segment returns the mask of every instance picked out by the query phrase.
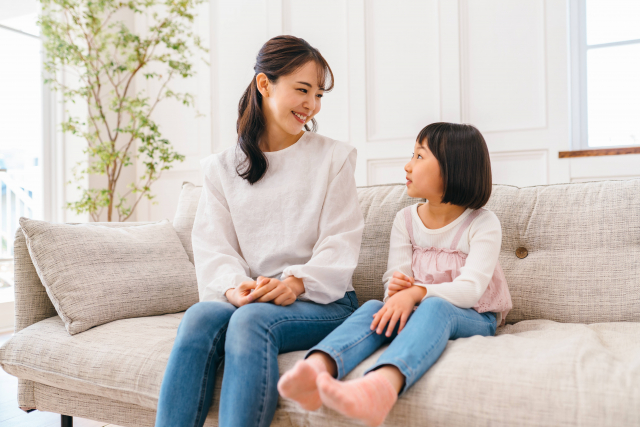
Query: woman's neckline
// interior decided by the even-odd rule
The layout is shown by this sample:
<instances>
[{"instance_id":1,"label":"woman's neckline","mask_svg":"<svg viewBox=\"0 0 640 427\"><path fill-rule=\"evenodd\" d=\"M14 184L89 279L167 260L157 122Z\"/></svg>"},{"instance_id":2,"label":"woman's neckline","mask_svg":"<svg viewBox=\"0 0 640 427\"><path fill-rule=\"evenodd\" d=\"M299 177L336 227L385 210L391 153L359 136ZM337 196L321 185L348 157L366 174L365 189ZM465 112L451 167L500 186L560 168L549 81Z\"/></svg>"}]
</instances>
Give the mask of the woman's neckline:
<instances>
[{"instance_id":1,"label":"woman's neckline","mask_svg":"<svg viewBox=\"0 0 640 427\"><path fill-rule=\"evenodd\" d=\"M414 220L417 220L418 224L422 231L431 234L437 234L448 231L456 226L464 220L473 210L468 208L454 220L448 224L443 227L435 229L431 229L427 227L423 222L419 215L417 210L419 206L426 203L418 203L412 206L412 215L414 215Z\"/></svg>"},{"instance_id":2,"label":"woman's neckline","mask_svg":"<svg viewBox=\"0 0 640 427\"><path fill-rule=\"evenodd\" d=\"M292 148L300 144L301 141L306 138L306 135L310 132L306 131L305 131L301 137L293 144L283 149L275 151L263 151L264 154L273 156L274 155L278 155L278 153L282 153L284 152L291 151Z\"/></svg>"}]
</instances>

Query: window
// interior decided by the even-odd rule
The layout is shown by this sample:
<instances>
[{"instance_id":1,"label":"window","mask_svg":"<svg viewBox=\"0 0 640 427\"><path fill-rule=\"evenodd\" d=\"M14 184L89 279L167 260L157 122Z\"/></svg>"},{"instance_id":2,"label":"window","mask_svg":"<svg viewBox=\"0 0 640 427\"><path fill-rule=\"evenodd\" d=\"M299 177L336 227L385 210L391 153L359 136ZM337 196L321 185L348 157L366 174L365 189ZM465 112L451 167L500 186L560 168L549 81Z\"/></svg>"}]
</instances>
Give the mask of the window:
<instances>
[{"instance_id":1,"label":"window","mask_svg":"<svg viewBox=\"0 0 640 427\"><path fill-rule=\"evenodd\" d=\"M581 150L598 148L640 146L640 0L572 0L571 7L572 35L571 33L573 112L573 150Z\"/></svg>"},{"instance_id":2,"label":"window","mask_svg":"<svg viewBox=\"0 0 640 427\"><path fill-rule=\"evenodd\" d=\"M39 10L37 2L6 2L0 10L0 90L0 129L2 136L0 142L0 330L6 328L7 313L3 307L13 301L13 244L15 232L19 225L18 220L20 216L42 219L42 197L43 105L42 54L41 41L36 23Z\"/></svg>"}]
</instances>

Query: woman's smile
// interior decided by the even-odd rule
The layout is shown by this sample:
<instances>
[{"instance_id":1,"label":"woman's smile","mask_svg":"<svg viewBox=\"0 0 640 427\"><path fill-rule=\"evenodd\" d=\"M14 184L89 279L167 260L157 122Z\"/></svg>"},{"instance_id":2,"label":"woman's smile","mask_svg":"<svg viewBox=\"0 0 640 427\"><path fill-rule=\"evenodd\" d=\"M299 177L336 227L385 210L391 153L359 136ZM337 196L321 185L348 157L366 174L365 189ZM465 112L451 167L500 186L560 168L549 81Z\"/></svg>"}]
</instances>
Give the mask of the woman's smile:
<instances>
[{"instance_id":1,"label":"woman's smile","mask_svg":"<svg viewBox=\"0 0 640 427\"><path fill-rule=\"evenodd\" d=\"M297 119L296 120L303 124L307 121L306 120L307 116L301 113L298 113L294 111L292 111L293 116Z\"/></svg>"}]
</instances>

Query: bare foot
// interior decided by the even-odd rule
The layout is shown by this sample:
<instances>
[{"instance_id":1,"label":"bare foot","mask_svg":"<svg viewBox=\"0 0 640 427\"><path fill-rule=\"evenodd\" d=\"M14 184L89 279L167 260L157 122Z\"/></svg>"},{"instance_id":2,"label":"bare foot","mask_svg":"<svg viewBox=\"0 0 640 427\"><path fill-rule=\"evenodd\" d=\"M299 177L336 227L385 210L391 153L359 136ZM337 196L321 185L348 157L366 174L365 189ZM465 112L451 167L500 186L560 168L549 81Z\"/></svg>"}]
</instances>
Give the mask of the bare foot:
<instances>
[{"instance_id":1,"label":"bare foot","mask_svg":"<svg viewBox=\"0 0 640 427\"><path fill-rule=\"evenodd\" d=\"M340 413L350 418L354 418L362 421L367 425L373 427L378 426L383 423L387 415L397 400L397 392L388 379L377 371L373 371L361 378L354 380L343 382L336 380L326 373L318 374L317 385L322 403Z\"/></svg>"},{"instance_id":2,"label":"bare foot","mask_svg":"<svg viewBox=\"0 0 640 427\"><path fill-rule=\"evenodd\" d=\"M322 403L317 389L316 382L317 375L321 372L326 372L326 369L322 363L318 363L311 359L298 361L293 368L286 372L281 378L278 383L278 390L281 396L295 401L304 409L308 411L315 411L321 407Z\"/></svg>"}]
</instances>

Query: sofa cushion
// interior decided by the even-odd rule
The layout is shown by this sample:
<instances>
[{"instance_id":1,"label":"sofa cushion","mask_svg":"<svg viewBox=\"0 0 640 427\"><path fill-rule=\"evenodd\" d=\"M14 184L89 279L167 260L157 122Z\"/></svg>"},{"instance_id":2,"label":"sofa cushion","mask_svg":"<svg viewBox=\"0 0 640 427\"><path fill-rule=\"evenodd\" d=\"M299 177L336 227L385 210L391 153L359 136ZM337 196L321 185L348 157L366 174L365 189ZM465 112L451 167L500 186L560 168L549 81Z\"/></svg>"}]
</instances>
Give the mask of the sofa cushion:
<instances>
[{"instance_id":1,"label":"sofa cushion","mask_svg":"<svg viewBox=\"0 0 640 427\"><path fill-rule=\"evenodd\" d=\"M52 302L70 334L76 334L95 326L119 319L184 311L198 301L197 285L194 266L190 262L174 229L168 220L150 224L129 227L113 228L90 224L53 224L43 221L20 218L20 223L34 267Z\"/></svg>"},{"instance_id":2,"label":"sofa cushion","mask_svg":"<svg viewBox=\"0 0 640 427\"><path fill-rule=\"evenodd\" d=\"M184 312L164 315L123 319L104 324L72 336L68 334L61 319L57 315L30 326L14 335L0 350L0 362L5 371L15 376L63 389L101 396L150 408L155 408L163 373L182 317Z\"/></svg>"},{"instance_id":3,"label":"sofa cushion","mask_svg":"<svg viewBox=\"0 0 640 427\"><path fill-rule=\"evenodd\" d=\"M547 319L559 322L578 323L618 322L625 321L640 322L640 179L623 181L608 181L518 188L504 185L495 186L487 208L495 212L502 224L503 236L500 260L512 295L513 307L506 320L511 323L529 319ZM516 255L517 248L525 248L519 255L528 254L523 259Z\"/></svg>"},{"instance_id":4,"label":"sofa cushion","mask_svg":"<svg viewBox=\"0 0 640 427\"><path fill-rule=\"evenodd\" d=\"M525 321L499 329L496 337L472 337L449 342L441 358L398 402L388 418L388 425L466 426L471 425L524 425L533 426L566 425L596 426L603 425L637 425L640 421L640 357L640 323L564 324L543 320ZM37 323L16 334L0 351L1 365L8 373L54 387L125 402L151 409L156 408L162 378L182 313L118 320L73 336L68 335L61 320L55 317ZM354 426L359 425L323 408L315 413L302 411L292 402L281 399L275 425L335 425ZM279 356L281 374L289 369L306 352L291 352ZM347 378L357 377L378 358L381 349L358 366ZM217 414L222 374L219 374L209 419L215 419Z\"/></svg>"}]
</instances>

